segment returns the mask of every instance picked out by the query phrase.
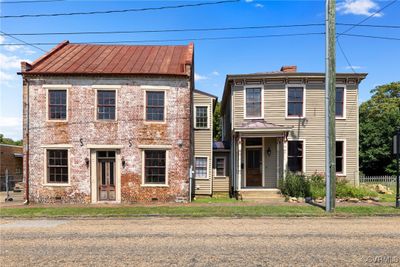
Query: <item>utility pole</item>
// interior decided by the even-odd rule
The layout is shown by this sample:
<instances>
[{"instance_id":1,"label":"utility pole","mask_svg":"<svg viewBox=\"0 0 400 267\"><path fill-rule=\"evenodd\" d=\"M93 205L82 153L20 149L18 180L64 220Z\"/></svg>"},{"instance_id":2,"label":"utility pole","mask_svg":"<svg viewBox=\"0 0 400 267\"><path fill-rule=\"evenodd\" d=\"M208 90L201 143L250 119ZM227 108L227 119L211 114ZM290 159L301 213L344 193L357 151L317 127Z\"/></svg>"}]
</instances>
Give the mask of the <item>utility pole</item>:
<instances>
[{"instance_id":1,"label":"utility pole","mask_svg":"<svg viewBox=\"0 0 400 267\"><path fill-rule=\"evenodd\" d=\"M325 24L326 28L326 49L325 90L325 145L326 149L325 154L325 166L326 188L326 212L332 212L335 208L336 184L336 154L335 117L336 80L336 56L335 52L336 38L335 22L336 4L336 0L326 0L326 20Z\"/></svg>"}]
</instances>

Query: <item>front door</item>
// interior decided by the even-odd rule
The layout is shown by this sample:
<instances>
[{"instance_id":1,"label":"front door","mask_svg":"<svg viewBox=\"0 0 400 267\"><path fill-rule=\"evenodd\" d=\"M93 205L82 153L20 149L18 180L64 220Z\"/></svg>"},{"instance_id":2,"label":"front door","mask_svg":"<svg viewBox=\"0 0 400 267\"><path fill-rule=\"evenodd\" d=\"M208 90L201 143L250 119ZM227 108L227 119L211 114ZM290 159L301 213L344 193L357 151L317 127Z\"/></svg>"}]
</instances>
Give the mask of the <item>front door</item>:
<instances>
[{"instance_id":1,"label":"front door","mask_svg":"<svg viewBox=\"0 0 400 267\"><path fill-rule=\"evenodd\" d=\"M246 186L262 186L262 148L247 148L246 151Z\"/></svg>"},{"instance_id":2,"label":"front door","mask_svg":"<svg viewBox=\"0 0 400 267\"><path fill-rule=\"evenodd\" d=\"M116 193L115 176L116 172L115 161L115 151L102 151L97 153L98 159L97 167L98 187L98 197L100 201L116 201Z\"/></svg>"}]
</instances>

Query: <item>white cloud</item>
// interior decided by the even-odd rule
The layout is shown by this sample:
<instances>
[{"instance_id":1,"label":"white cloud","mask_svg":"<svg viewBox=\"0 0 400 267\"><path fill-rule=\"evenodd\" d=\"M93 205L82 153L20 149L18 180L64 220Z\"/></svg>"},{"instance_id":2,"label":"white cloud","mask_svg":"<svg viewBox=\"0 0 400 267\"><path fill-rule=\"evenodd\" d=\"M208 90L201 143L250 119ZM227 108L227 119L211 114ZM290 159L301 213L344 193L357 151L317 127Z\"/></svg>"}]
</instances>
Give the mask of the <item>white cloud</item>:
<instances>
[{"instance_id":1,"label":"white cloud","mask_svg":"<svg viewBox=\"0 0 400 267\"><path fill-rule=\"evenodd\" d=\"M24 47L21 45L5 45L4 48L6 50L12 52L19 50L20 50Z\"/></svg>"},{"instance_id":2,"label":"white cloud","mask_svg":"<svg viewBox=\"0 0 400 267\"><path fill-rule=\"evenodd\" d=\"M212 75L217 76L221 75L220 74L218 71L214 71L213 70Z\"/></svg>"},{"instance_id":3,"label":"white cloud","mask_svg":"<svg viewBox=\"0 0 400 267\"><path fill-rule=\"evenodd\" d=\"M265 6L262 4L258 3L254 5L256 8L262 8Z\"/></svg>"},{"instance_id":4,"label":"white cloud","mask_svg":"<svg viewBox=\"0 0 400 267\"><path fill-rule=\"evenodd\" d=\"M22 118L20 117L10 117L0 116L0 132L6 137L12 138L16 140L21 139L22 137Z\"/></svg>"},{"instance_id":5,"label":"white cloud","mask_svg":"<svg viewBox=\"0 0 400 267\"><path fill-rule=\"evenodd\" d=\"M374 14L379 8L378 4L372 0L345 0L344 2L338 3L337 7L337 11L338 11L343 14L348 14L359 15L370 16ZM383 15L382 13L378 13L373 16L379 17Z\"/></svg>"},{"instance_id":6,"label":"white cloud","mask_svg":"<svg viewBox=\"0 0 400 267\"><path fill-rule=\"evenodd\" d=\"M7 73L1 70L0 71L0 84L4 83L2 82L7 82L15 79L16 77L16 75L12 75L11 73Z\"/></svg>"},{"instance_id":7,"label":"white cloud","mask_svg":"<svg viewBox=\"0 0 400 267\"><path fill-rule=\"evenodd\" d=\"M16 69L20 68L20 62L23 61L27 61L26 59L22 59L14 55L9 56L2 53L0 53L0 68L4 70L5 69Z\"/></svg>"},{"instance_id":8,"label":"white cloud","mask_svg":"<svg viewBox=\"0 0 400 267\"><path fill-rule=\"evenodd\" d=\"M208 77L204 75L204 76L197 73L195 73L194 77L195 75L195 81L206 80L208 79Z\"/></svg>"},{"instance_id":9,"label":"white cloud","mask_svg":"<svg viewBox=\"0 0 400 267\"><path fill-rule=\"evenodd\" d=\"M357 69L361 69L365 67L359 66L345 66L347 67L343 67L347 70L351 70L352 69L356 70Z\"/></svg>"}]
</instances>

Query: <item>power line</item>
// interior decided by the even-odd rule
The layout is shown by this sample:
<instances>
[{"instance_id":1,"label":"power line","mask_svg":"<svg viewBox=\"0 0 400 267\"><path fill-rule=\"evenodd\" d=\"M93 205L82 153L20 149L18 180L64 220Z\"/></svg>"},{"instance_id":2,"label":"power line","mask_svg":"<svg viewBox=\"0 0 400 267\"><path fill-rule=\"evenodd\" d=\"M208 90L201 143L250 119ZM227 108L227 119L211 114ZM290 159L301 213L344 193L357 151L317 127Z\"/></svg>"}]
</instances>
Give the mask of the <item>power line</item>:
<instances>
[{"instance_id":1,"label":"power line","mask_svg":"<svg viewBox=\"0 0 400 267\"><path fill-rule=\"evenodd\" d=\"M390 28L399 29L400 27L400 25L385 25L369 24L360 24L344 23L336 23L336 25L343 26L350 26L363 27L380 28Z\"/></svg>"},{"instance_id":2,"label":"power line","mask_svg":"<svg viewBox=\"0 0 400 267\"><path fill-rule=\"evenodd\" d=\"M127 9L117 10L95 11L85 12L58 13L38 14L32 14L12 15L0 16L0 18L6 19L11 18L18 18L49 17L67 16L82 15L87 15L106 14L117 13L136 12L149 11L160 10L175 9L191 7L196 7L212 5L216 5L230 3L238 2L241 0L223 0L225 1L207 2L190 4L186 4L167 6L154 7L138 8Z\"/></svg>"},{"instance_id":3,"label":"power line","mask_svg":"<svg viewBox=\"0 0 400 267\"><path fill-rule=\"evenodd\" d=\"M378 39L387 40L400 41L400 38L393 37L379 36L364 35L356 34L342 34L342 36L358 37L363 38L367 38Z\"/></svg>"},{"instance_id":4,"label":"power line","mask_svg":"<svg viewBox=\"0 0 400 267\"><path fill-rule=\"evenodd\" d=\"M38 3L55 2L62 2L66 0L38 0L36 1L1 1L0 4L24 4L28 3L26 4Z\"/></svg>"},{"instance_id":5,"label":"power line","mask_svg":"<svg viewBox=\"0 0 400 267\"><path fill-rule=\"evenodd\" d=\"M286 34L264 35L242 36L233 36L211 37L192 38L176 39L160 39L138 40L131 40L109 41L105 41L83 42L75 42L72 44L111 44L134 43L140 43L163 42L173 42L196 41L220 40L246 39L268 38L279 37L305 36L314 35L323 35L325 32L311 32L309 33L300 33ZM58 43L47 42L49 43L31 43L26 45L57 45ZM22 45L15 43L4 43L0 45L1 46L5 46Z\"/></svg>"},{"instance_id":6,"label":"power line","mask_svg":"<svg viewBox=\"0 0 400 267\"><path fill-rule=\"evenodd\" d=\"M283 28L308 27L320 26L324 26L324 23L310 23L306 24L298 24L276 25L266 25L254 26L232 27L226 27L204 28L195 28L177 29L143 30L137 30L115 31L92 31L70 32L48 32L26 33L9 33L10 35L19 36L30 36L53 35L87 35L120 34L143 33L159 33L182 32L192 32L225 31L233 30L256 29ZM357 25L362 27L385 28L389 28L400 29L400 25ZM349 26L350 25L355 25L357 24L343 23L337 23L337 25Z\"/></svg>"},{"instance_id":7,"label":"power line","mask_svg":"<svg viewBox=\"0 0 400 267\"><path fill-rule=\"evenodd\" d=\"M39 47L33 44L28 43L23 40L13 36L2 31L0 31L0 33L21 42L25 45L27 45L35 48L40 50L44 52L48 52ZM5 44L0 44L1 45L7 45ZM16 45L20 45L22 44L18 44Z\"/></svg>"},{"instance_id":8,"label":"power line","mask_svg":"<svg viewBox=\"0 0 400 267\"><path fill-rule=\"evenodd\" d=\"M343 32L338 34L338 36L342 35L350 31L354 28L359 26L374 16L381 12L385 9L392 5L393 4L399 0L395 0L384 6L384 7L373 13L369 16L366 18L362 20L358 23L352 26Z\"/></svg>"},{"instance_id":9,"label":"power line","mask_svg":"<svg viewBox=\"0 0 400 267\"><path fill-rule=\"evenodd\" d=\"M309 24L301 24L279 25L266 25L254 26L232 27L227 27L205 28L198 28L176 29L171 29L149 30L140 30L118 31L94 31L72 32L53 32L31 33L12 33L12 35L19 36L26 36L49 35L75 35L98 34L118 34L141 33L159 33L168 32L166 33L173 32L185 32L218 31L234 30L251 29L255 29L278 28L285 28L304 27L323 26L323 23L311 23Z\"/></svg>"},{"instance_id":10,"label":"power line","mask_svg":"<svg viewBox=\"0 0 400 267\"><path fill-rule=\"evenodd\" d=\"M343 48L340 43L339 38L336 38L336 41L338 45L339 49L344 57L348 65L349 67L350 65L350 67L354 74L355 73L356 73L355 69L354 69L352 64L351 64L349 59L345 53Z\"/></svg>"}]
</instances>

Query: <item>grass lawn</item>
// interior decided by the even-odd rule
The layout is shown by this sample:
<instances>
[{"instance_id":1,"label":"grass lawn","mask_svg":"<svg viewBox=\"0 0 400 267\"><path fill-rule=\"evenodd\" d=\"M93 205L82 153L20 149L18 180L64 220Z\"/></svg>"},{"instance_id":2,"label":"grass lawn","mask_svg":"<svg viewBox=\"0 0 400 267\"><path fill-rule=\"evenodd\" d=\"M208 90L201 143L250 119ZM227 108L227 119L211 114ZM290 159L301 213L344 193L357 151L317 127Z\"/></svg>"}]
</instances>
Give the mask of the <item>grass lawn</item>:
<instances>
[{"instance_id":1,"label":"grass lawn","mask_svg":"<svg viewBox=\"0 0 400 267\"><path fill-rule=\"evenodd\" d=\"M239 201L234 198L224 197L195 197L197 198L193 200L193 203L233 203L242 202L244 201Z\"/></svg>"},{"instance_id":2,"label":"grass lawn","mask_svg":"<svg viewBox=\"0 0 400 267\"><path fill-rule=\"evenodd\" d=\"M364 206L338 207L335 213L331 214L326 214L323 209L312 206L264 206L260 205L254 206L194 206L186 205L184 206L155 206L151 207L143 206L95 207L36 207L32 206L28 207L13 207L1 208L0 213L0 217L4 218L7 217L32 218L37 217L73 217L77 218L82 217L127 217L150 216L166 216L189 217L259 217L263 216L282 217L323 216L374 216L378 215L395 216L400 216L400 210L393 207L381 206Z\"/></svg>"}]
</instances>

